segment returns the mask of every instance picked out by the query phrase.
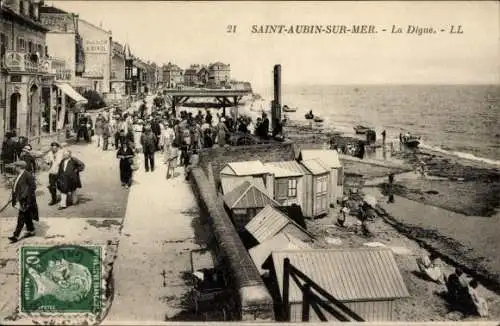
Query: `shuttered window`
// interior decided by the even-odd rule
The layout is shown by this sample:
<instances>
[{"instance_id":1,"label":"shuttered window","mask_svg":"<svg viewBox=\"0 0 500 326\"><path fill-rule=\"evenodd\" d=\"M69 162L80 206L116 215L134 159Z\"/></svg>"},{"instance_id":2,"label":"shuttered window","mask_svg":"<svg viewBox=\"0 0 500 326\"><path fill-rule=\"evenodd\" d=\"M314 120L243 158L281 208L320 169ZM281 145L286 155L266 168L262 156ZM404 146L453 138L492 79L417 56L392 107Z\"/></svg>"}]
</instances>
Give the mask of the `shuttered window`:
<instances>
[{"instance_id":1,"label":"shuttered window","mask_svg":"<svg viewBox=\"0 0 500 326\"><path fill-rule=\"evenodd\" d=\"M277 179L276 182L275 193L276 199L286 199L288 195L288 180L286 179Z\"/></svg>"},{"instance_id":2,"label":"shuttered window","mask_svg":"<svg viewBox=\"0 0 500 326\"><path fill-rule=\"evenodd\" d=\"M288 197L293 197L291 198L297 197L297 180L295 179L289 179L288 182Z\"/></svg>"}]
</instances>

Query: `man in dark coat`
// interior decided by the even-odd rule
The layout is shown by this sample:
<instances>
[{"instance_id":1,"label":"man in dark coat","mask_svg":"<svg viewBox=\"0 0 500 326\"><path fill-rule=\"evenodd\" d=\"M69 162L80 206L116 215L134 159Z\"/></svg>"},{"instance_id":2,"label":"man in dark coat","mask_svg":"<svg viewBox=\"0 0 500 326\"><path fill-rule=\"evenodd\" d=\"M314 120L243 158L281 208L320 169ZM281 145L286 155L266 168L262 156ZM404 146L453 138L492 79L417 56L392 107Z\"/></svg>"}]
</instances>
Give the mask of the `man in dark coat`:
<instances>
[{"instance_id":1,"label":"man in dark coat","mask_svg":"<svg viewBox=\"0 0 500 326\"><path fill-rule=\"evenodd\" d=\"M156 136L152 133L150 125L146 125L143 133L142 133L140 141L143 149L145 166L145 171L149 173L149 170L154 171L155 165L154 156L156 148L156 142L157 144Z\"/></svg>"},{"instance_id":2,"label":"man in dark coat","mask_svg":"<svg viewBox=\"0 0 500 326\"><path fill-rule=\"evenodd\" d=\"M152 133L156 136L156 140L155 149L158 150L159 150L159 140L161 136L161 127L158 119L156 118L155 117L151 123L151 129Z\"/></svg>"},{"instance_id":3,"label":"man in dark coat","mask_svg":"<svg viewBox=\"0 0 500 326\"><path fill-rule=\"evenodd\" d=\"M33 220L38 220L38 210L35 191L36 191L36 183L32 174L26 171L27 162L21 161L16 161L14 164L16 171L18 175L14 183L12 190L12 206L18 210L18 218L16 228L12 236L8 238L12 243L19 241L19 236L25 224L26 225L27 231L25 237L35 236L35 229L33 224Z\"/></svg>"},{"instance_id":4,"label":"man in dark coat","mask_svg":"<svg viewBox=\"0 0 500 326\"><path fill-rule=\"evenodd\" d=\"M63 159L59 165L58 176L58 188L61 193L61 199L60 203L59 210L65 209L69 203L73 205L77 203L77 197L76 193L77 189L81 188L82 186L80 178L80 173L84 170L85 166L83 162L71 156L71 152L66 148L63 152ZM68 195L71 195L71 202L68 201Z\"/></svg>"}]
</instances>

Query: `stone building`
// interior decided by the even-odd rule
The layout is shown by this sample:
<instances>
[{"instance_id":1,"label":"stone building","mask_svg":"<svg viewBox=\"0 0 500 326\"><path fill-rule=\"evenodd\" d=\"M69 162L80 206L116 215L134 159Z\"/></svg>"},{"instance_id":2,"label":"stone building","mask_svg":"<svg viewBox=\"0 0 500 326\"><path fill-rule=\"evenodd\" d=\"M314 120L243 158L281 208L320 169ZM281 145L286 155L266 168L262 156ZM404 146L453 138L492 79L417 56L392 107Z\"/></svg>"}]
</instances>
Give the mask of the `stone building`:
<instances>
[{"instance_id":1,"label":"stone building","mask_svg":"<svg viewBox=\"0 0 500 326\"><path fill-rule=\"evenodd\" d=\"M94 25L82 19L79 19L78 24L78 29L83 39L85 58L85 70L82 75L83 78L89 80L92 89L104 95L110 92L111 67L112 55L112 36L111 31L107 31L100 27Z\"/></svg>"},{"instance_id":2,"label":"stone building","mask_svg":"<svg viewBox=\"0 0 500 326\"><path fill-rule=\"evenodd\" d=\"M215 62L217 63L210 64L208 68L208 85L213 86L224 86L230 82L231 74L231 69L229 64L225 64L221 62Z\"/></svg>"},{"instance_id":3,"label":"stone building","mask_svg":"<svg viewBox=\"0 0 500 326\"><path fill-rule=\"evenodd\" d=\"M163 85L168 88L172 88L177 86L181 84L183 84L184 80L183 79L183 70L178 66L169 62L168 64L163 66L162 70L163 74Z\"/></svg>"},{"instance_id":4,"label":"stone building","mask_svg":"<svg viewBox=\"0 0 500 326\"><path fill-rule=\"evenodd\" d=\"M119 42L113 41L112 46L111 72L110 89L111 87L110 93L114 94L116 97L120 97L126 94L125 67L125 48Z\"/></svg>"},{"instance_id":5,"label":"stone building","mask_svg":"<svg viewBox=\"0 0 500 326\"><path fill-rule=\"evenodd\" d=\"M0 8L0 46L1 50L0 95L0 138L3 138L6 131L16 131L18 136L37 137L41 133L43 109L53 101L53 86L55 78L55 72L48 54L45 38L48 29L40 23L40 1L29 0L9 0L3 2Z\"/></svg>"}]
</instances>

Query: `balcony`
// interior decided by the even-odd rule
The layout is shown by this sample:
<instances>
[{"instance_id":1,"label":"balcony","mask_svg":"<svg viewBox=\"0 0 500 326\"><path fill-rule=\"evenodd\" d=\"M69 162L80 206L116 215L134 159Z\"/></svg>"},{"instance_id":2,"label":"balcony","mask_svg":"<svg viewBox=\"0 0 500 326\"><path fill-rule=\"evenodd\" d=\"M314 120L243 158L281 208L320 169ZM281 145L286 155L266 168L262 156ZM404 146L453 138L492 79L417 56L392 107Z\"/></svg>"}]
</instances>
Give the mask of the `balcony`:
<instances>
[{"instance_id":1,"label":"balcony","mask_svg":"<svg viewBox=\"0 0 500 326\"><path fill-rule=\"evenodd\" d=\"M7 69L8 71L17 72L48 74L55 74L56 70L52 67L54 59L50 58L46 58L40 59L37 54L31 53L26 53L11 51L7 51L5 54L1 63L2 67Z\"/></svg>"}]
</instances>

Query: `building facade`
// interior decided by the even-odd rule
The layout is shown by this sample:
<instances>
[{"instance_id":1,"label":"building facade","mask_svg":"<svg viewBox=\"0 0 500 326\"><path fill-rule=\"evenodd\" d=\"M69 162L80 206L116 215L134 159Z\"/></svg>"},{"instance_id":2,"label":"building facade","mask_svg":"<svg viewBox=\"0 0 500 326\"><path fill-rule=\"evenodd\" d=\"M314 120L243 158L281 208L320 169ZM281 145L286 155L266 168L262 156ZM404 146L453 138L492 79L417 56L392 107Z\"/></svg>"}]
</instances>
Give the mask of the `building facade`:
<instances>
[{"instance_id":1,"label":"building facade","mask_svg":"<svg viewBox=\"0 0 500 326\"><path fill-rule=\"evenodd\" d=\"M85 57L82 38L78 31L79 21L79 16L75 14L66 12L57 8L44 6L40 8L40 16L42 24L50 30L46 35L46 40L47 46L50 50L50 56L65 61L65 71L58 71L58 78L68 83L73 87L82 91L91 87L90 81L80 78L85 70Z\"/></svg>"},{"instance_id":2,"label":"building facade","mask_svg":"<svg viewBox=\"0 0 500 326\"><path fill-rule=\"evenodd\" d=\"M199 79L198 72L201 68L199 64L194 64L184 71L184 85L189 86L197 86L200 84Z\"/></svg>"},{"instance_id":3,"label":"building facade","mask_svg":"<svg viewBox=\"0 0 500 326\"><path fill-rule=\"evenodd\" d=\"M110 88L110 92L118 97L120 97L126 94L125 65L125 52L124 46L117 42L113 40L112 47L111 72Z\"/></svg>"},{"instance_id":4,"label":"building facade","mask_svg":"<svg viewBox=\"0 0 500 326\"><path fill-rule=\"evenodd\" d=\"M221 62L215 62L217 63L210 64L208 68L208 85L213 86L223 86L229 84L231 77L231 70L229 64L225 64Z\"/></svg>"},{"instance_id":5,"label":"building facade","mask_svg":"<svg viewBox=\"0 0 500 326\"><path fill-rule=\"evenodd\" d=\"M111 31L107 31L88 22L82 19L79 19L78 26L79 33L81 34L83 41L85 57L85 70L81 77L88 80L89 80L92 89L102 94L106 94L110 92L111 69L112 53L112 36Z\"/></svg>"},{"instance_id":6,"label":"building facade","mask_svg":"<svg viewBox=\"0 0 500 326\"><path fill-rule=\"evenodd\" d=\"M18 136L35 137L41 134L43 108L50 105L53 100L53 85L55 78L55 72L52 68L51 60L48 55L45 37L48 30L40 23L40 2L31 0L10 0L4 1L0 9L0 37L1 59L0 88L0 119L1 137L3 137L6 131L15 131Z\"/></svg>"},{"instance_id":7,"label":"building facade","mask_svg":"<svg viewBox=\"0 0 500 326\"><path fill-rule=\"evenodd\" d=\"M168 64L163 66L162 70L163 74L163 85L168 88L173 88L184 83L183 74L183 70L178 66L169 62Z\"/></svg>"}]
</instances>

